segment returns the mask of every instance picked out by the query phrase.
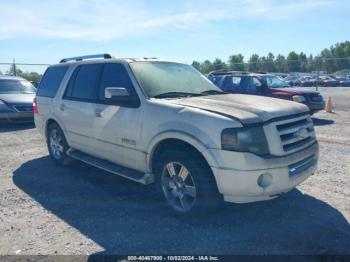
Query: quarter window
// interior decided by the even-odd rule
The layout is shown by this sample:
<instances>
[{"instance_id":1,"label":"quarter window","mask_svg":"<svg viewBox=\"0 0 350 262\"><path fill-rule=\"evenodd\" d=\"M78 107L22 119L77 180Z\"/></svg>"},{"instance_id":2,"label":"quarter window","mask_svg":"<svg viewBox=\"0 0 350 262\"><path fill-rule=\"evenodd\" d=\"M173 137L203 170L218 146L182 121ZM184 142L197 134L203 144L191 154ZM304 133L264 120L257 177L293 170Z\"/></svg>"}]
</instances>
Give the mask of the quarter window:
<instances>
[{"instance_id":1,"label":"quarter window","mask_svg":"<svg viewBox=\"0 0 350 262\"><path fill-rule=\"evenodd\" d=\"M49 97L51 98L55 97L55 96L60 85L67 71L68 67L66 66L58 66L56 67L51 67L47 69L41 81L40 82L37 92L37 96Z\"/></svg>"}]
</instances>

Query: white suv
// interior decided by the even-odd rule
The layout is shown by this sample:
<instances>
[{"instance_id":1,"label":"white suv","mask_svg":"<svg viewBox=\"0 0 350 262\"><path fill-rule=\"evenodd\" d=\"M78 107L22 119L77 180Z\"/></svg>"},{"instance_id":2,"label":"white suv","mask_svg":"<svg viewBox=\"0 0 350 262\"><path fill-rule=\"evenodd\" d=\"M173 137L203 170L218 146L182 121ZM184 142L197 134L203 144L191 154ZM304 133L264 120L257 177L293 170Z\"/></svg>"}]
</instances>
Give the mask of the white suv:
<instances>
[{"instance_id":1,"label":"white suv","mask_svg":"<svg viewBox=\"0 0 350 262\"><path fill-rule=\"evenodd\" d=\"M224 93L191 66L183 64L149 59L116 59L107 54L65 59L47 69L39 86L34 103L35 121L37 129L46 137L50 156L56 165L63 165L70 159L77 159L110 172L146 185L155 183L173 209L180 212L186 212L212 205L222 194L225 201L241 203L272 199L292 189L315 172L318 156L318 145L308 107L301 104L278 99L258 96Z\"/></svg>"}]
</instances>

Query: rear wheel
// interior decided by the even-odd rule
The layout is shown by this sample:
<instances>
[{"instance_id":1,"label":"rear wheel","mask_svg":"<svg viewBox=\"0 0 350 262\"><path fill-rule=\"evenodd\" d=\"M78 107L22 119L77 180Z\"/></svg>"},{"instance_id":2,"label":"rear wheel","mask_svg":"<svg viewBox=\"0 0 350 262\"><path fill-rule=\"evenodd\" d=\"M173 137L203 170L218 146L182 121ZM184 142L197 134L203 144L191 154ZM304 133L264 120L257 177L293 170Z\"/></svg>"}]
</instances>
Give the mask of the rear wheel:
<instances>
[{"instance_id":1,"label":"rear wheel","mask_svg":"<svg viewBox=\"0 0 350 262\"><path fill-rule=\"evenodd\" d=\"M201 159L185 152L177 151L170 151L172 152L167 152L160 157L157 174L160 181L161 192L172 210L178 213L191 213L213 207L218 206L220 200L220 196L217 190L216 182L212 173L208 165Z\"/></svg>"},{"instance_id":2,"label":"rear wheel","mask_svg":"<svg viewBox=\"0 0 350 262\"><path fill-rule=\"evenodd\" d=\"M51 158L55 164L61 166L67 164L68 164L70 158L68 157L66 153L69 148L63 132L61 128L55 123L53 123L49 125L47 134L47 142L49 153Z\"/></svg>"}]
</instances>

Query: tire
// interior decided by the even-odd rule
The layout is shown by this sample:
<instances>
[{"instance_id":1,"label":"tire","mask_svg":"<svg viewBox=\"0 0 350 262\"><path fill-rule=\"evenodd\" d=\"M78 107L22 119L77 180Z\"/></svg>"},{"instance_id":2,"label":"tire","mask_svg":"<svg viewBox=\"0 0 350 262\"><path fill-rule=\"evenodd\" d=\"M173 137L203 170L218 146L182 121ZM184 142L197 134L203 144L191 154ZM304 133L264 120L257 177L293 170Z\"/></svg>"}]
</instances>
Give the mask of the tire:
<instances>
[{"instance_id":1,"label":"tire","mask_svg":"<svg viewBox=\"0 0 350 262\"><path fill-rule=\"evenodd\" d=\"M67 151L69 148L69 146L62 130L56 123L53 123L49 125L47 135L47 144L50 157L54 163L55 165L60 166L66 165L70 163L70 158L66 155Z\"/></svg>"},{"instance_id":2,"label":"tire","mask_svg":"<svg viewBox=\"0 0 350 262\"><path fill-rule=\"evenodd\" d=\"M157 177L159 190L167 202L170 210L178 214L185 214L206 211L213 208L218 207L222 199L218 191L216 182L214 176L206 162L192 153L190 153L183 151L168 151L160 156L156 169L156 173Z\"/></svg>"}]
</instances>

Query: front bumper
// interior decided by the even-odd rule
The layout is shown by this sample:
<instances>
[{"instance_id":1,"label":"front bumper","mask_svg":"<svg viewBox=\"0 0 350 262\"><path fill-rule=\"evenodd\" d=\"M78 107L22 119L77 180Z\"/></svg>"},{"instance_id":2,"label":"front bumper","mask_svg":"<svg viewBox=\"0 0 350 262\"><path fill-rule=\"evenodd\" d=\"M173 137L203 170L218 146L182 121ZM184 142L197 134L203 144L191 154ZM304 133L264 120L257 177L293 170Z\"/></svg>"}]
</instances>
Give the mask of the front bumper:
<instances>
[{"instance_id":1,"label":"front bumper","mask_svg":"<svg viewBox=\"0 0 350 262\"><path fill-rule=\"evenodd\" d=\"M34 113L32 112L0 112L0 123L29 123L34 121Z\"/></svg>"},{"instance_id":2,"label":"front bumper","mask_svg":"<svg viewBox=\"0 0 350 262\"><path fill-rule=\"evenodd\" d=\"M304 105L307 105L309 108L311 112L315 112L319 111L324 110L325 106L325 101L321 101L319 102L308 102Z\"/></svg>"},{"instance_id":3,"label":"front bumper","mask_svg":"<svg viewBox=\"0 0 350 262\"><path fill-rule=\"evenodd\" d=\"M287 192L291 190L310 176L316 171L318 156L318 145L316 141L313 145L301 151L283 157L263 158L250 153L243 153L218 150L210 153L219 154L218 162L219 166L211 166L213 172L216 179L219 192L223 195L225 201L237 203L245 203L272 199L277 197L279 194Z\"/></svg>"}]
</instances>

